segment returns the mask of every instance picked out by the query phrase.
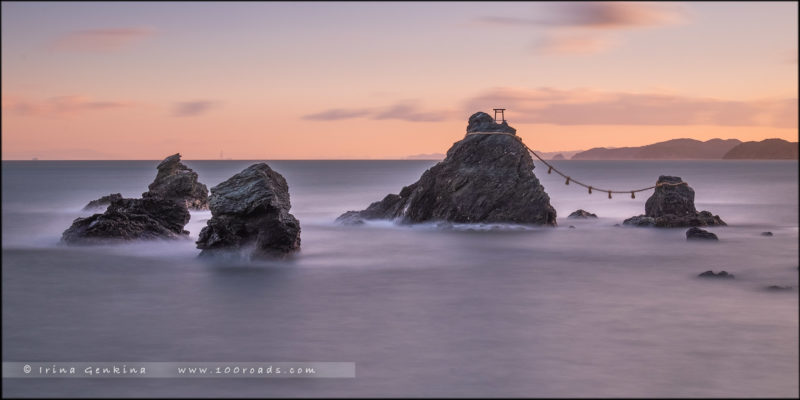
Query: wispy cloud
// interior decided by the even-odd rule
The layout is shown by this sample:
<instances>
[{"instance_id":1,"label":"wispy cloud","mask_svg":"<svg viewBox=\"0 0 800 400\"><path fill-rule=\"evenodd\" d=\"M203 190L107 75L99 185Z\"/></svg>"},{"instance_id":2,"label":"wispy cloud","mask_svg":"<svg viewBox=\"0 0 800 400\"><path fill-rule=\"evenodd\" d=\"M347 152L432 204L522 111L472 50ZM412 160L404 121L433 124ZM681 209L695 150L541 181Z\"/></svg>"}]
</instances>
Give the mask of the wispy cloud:
<instances>
[{"instance_id":1,"label":"wispy cloud","mask_svg":"<svg viewBox=\"0 0 800 400\"><path fill-rule=\"evenodd\" d=\"M172 115L178 117L185 117L198 116L206 113L212 109L219 106L219 102L208 100L197 100L193 101L179 102L173 105Z\"/></svg>"},{"instance_id":2,"label":"wispy cloud","mask_svg":"<svg viewBox=\"0 0 800 400\"><path fill-rule=\"evenodd\" d=\"M587 90L561 90L549 88L530 89L496 88L467 100L464 109L473 110L486 109L500 105L513 111L516 121L526 123L569 125L706 125L729 126L767 126L781 128L796 128L798 119L797 98L750 101L740 101L651 93L606 92Z\"/></svg>"},{"instance_id":3,"label":"wispy cloud","mask_svg":"<svg viewBox=\"0 0 800 400\"><path fill-rule=\"evenodd\" d=\"M364 118L376 120L400 120L414 122L432 122L445 120L453 116L454 112L450 110L427 110L422 108L414 101L403 101L386 107L374 108L336 108L302 116L302 119L318 121L330 121L357 118Z\"/></svg>"},{"instance_id":4,"label":"wispy cloud","mask_svg":"<svg viewBox=\"0 0 800 400\"><path fill-rule=\"evenodd\" d=\"M156 33L153 28L130 27L128 28L114 28L82 30L67 33L55 40L52 44L53 49L61 51L90 52L97 52L104 53L117 51L136 43Z\"/></svg>"},{"instance_id":5,"label":"wispy cloud","mask_svg":"<svg viewBox=\"0 0 800 400\"><path fill-rule=\"evenodd\" d=\"M597 53L612 48L615 42L608 36L609 32L671 25L688 21L688 13L686 8L679 4L647 2L564 2L549 5L550 15L527 18L516 16L489 16L478 18L477 22L484 25L534 27L544 28L545 37L534 43L533 48L538 54L564 54Z\"/></svg>"},{"instance_id":6,"label":"wispy cloud","mask_svg":"<svg viewBox=\"0 0 800 400\"><path fill-rule=\"evenodd\" d=\"M109 110L135 106L134 102L94 100L87 96L79 95L71 95L69 96L63 96L53 97L41 100L30 100L22 97L12 96L3 96L2 108L17 115L32 116L70 116L86 112Z\"/></svg>"}]
</instances>

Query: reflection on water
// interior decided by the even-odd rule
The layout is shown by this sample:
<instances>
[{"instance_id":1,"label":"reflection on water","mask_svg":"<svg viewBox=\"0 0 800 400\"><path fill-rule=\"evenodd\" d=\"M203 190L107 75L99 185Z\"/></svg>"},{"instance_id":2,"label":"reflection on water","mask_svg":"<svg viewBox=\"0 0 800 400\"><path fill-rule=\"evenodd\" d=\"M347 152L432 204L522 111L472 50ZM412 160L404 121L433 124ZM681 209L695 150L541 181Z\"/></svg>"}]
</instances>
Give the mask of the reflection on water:
<instances>
[{"instance_id":1,"label":"reflection on water","mask_svg":"<svg viewBox=\"0 0 800 400\"><path fill-rule=\"evenodd\" d=\"M302 224L302 251L290 260L269 262L199 260L193 241L211 213L194 211L188 226L193 240L78 248L57 245L59 236L87 201L112 192L138 197L152 179L157 162L3 163L3 361L355 361L358 378L341 380L198 379L190 380L4 380L4 396L260 396L738 396L798 396L797 162L655 162L563 161L558 166L602 187L649 187L661 173L682 176L696 191L697 207L720 215L731 226L709 228L720 237L719 243L687 243L682 229L664 230L613 226L625 218L643 212L644 200L588 195L541 170L536 170L559 214L558 228L499 226L461 226L441 231L433 226L397 227L381 221L358 227L338 227L331 222L343 211L362 208L416 180L432 161L277 161L269 163L289 181L294 213ZM187 162L210 187L251 164L245 161ZM733 272L737 279L716 281L695 278L708 269ZM598 220L566 220L565 216L579 207L598 214ZM787 292L766 292L765 285L794 286ZM759 236L769 229L774 237Z\"/></svg>"}]
</instances>

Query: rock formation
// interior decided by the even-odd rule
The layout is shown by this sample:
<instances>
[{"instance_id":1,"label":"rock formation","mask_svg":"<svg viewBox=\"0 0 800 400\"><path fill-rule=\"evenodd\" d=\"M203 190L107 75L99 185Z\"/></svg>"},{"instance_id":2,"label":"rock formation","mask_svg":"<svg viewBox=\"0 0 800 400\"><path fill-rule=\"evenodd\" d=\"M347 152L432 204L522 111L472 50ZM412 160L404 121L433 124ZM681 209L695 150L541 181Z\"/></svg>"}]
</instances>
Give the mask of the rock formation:
<instances>
[{"instance_id":1,"label":"rock formation","mask_svg":"<svg viewBox=\"0 0 800 400\"><path fill-rule=\"evenodd\" d=\"M710 270L702 273L698 275L698 277L707 278L715 278L732 279L736 277L732 274L730 274L723 270L718 273L714 273L714 272Z\"/></svg>"},{"instance_id":2,"label":"rock formation","mask_svg":"<svg viewBox=\"0 0 800 400\"><path fill-rule=\"evenodd\" d=\"M696 227L693 227L686 231L685 235L687 240L712 240L717 241L718 237L713 233Z\"/></svg>"},{"instance_id":3,"label":"rock formation","mask_svg":"<svg viewBox=\"0 0 800 400\"><path fill-rule=\"evenodd\" d=\"M124 240L147 239L174 239L187 237L189 232L182 229L190 219L190 215L185 205L170 200L158 198L130 199L121 198L113 200L104 213L76 219L73 223L62 235L62 241L69 244L94 244Z\"/></svg>"},{"instance_id":4,"label":"rock formation","mask_svg":"<svg viewBox=\"0 0 800 400\"><path fill-rule=\"evenodd\" d=\"M579 209L568 215L568 218L577 218L582 219L593 218L597 218L597 214L591 213L582 209Z\"/></svg>"},{"instance_id":5,"label":"rock formation","mask_svg":"<svg viewBox=\"0 0 800 400\"><path fill-rule=\"evenodd\" d=\"M498 124L487 113L479 112L470 117L466 136L450 148L445 159L426 171L417 182L405 187L397 194L390 194L380 201L372 203L367 209L360 211L347 211L336 220L344 224L356 224L360 221L374 219L388 219L403 223L416 223L432 221L444 221L460 223L511 223L549 225L556 226L556 212L549 202L549 197L533 172L534 166L530 155L524 144L515 135L516 130L506 123ZM499 132L508 134L469 134L475 132Z\"/></svg>"},{"instance_id":6,"label":"rock formation","mask_svg":"<svg viewBox=\"0 0 800 400\"><path fill-rule=\"evenodd\" d=\"M114 201L120 200L124 197L119 193L113 193L115 194L110 194L106 196L103 196L95 200L90 201L83 209L85 211L93 210L99 208L106 207Z\"/></svg>"},{"instance_id":7,"label":"rock formation","mask_svg":"<svg viewBox=\"0 0 800 400\"><path fill-rule=\"evenodd\" d=\"M200 255L205 256L233 250L252 250L251 256L257 258L280 257L299 249L300 243L300 223L289 211L291 207L288 186L283 176L273 170L265 163L258 163L251 166L211 189L209 204L212 216L200 233L196 246L203 251Z\"/></svg>"},{"instance_id":8,"label":"rock formation","mask_svg":"<svg viewBox=\"0 0 800 400\"><path fill-rule=\"evenodd\" d=\"M192 209L203 210L208 209L208 190L206 186L198 181L198 174L180 162L181 155L178 153L164 159L157 167L158 172L154 181L148 186L149 191L142 194L143 198L152 197L170 199L174 201L181 202L185 204L187 208Z\"/></svg>"},{"instance_id":9,"label":"rock formation","mask_svg":"<svg viewBox=\"0 0 800 400\"><path fill-rule=\"evenodd\" d=\"M694 204L694 190L685 183L681 184L682 180L680 177L666 176L659 176L653 195L645 202L645 214L624 220L623 224L638 226L673 227L685 227L708 226L727 225L718 216L706 211L697 211Z\"/></svg>"}]
</instances>

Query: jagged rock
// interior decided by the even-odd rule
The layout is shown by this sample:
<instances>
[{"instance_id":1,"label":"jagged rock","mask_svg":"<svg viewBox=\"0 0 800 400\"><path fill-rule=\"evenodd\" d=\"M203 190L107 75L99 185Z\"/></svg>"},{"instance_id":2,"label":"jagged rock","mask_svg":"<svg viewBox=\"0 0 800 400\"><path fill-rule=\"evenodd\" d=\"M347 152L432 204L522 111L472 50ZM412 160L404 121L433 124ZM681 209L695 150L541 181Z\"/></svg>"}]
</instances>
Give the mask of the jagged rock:
<instances>
[{"instance_id":1,"label":"jagged rock","mask_svg":"<svg viewBox=\"0 0 800 400\"><path fill-rule=\"evenodd\" d=\"M767 232L762 232L761 235L764 236L773 236L773 233L769 231L765 231Z\"/></svg>"},{"instance_id":2,"label":"jagged rock","mask_svg":"<svg viewBox=\"0 0 800 400\"><path fill-rule=\"evenodd\" d=\"M509 126L506 121L502 121L502 123L496 123L493 117L483 112L477 112L471 116L468 121L467 133L482 132L501 132L515 135L516 129Z\"/></svg>"},{"instance_id":3,"label":"jagged rock","mask_svg":"<svg viewBox=\"0 0 800 400\"><path fill-rule=\"evenodd\" d=\"M69 244L95 244L115 241L145 239L175 239L188 237L189 232L182 229L190 219L190 215L184 204L161 198L129 199L121 198L113 201L104 213L76 219L73 223L62 235L62 241Z\"/></svg>"},{"instance_id":4,"label":"jagged rock","mask_svg":"<svg viewBox=\"0 0 800 400\"><path fill-rule=\"evenodd\" d=\"M184 203L188 209L204 210L208 208L208 190L206 186L198 181L198 174L179 161L182 156L178 153L165 158L157 167L157 175L155 179L148 187L149 191L142 194L142 198L153 197L157 197L169 199Z\"/></svg>"},{"instance_id":5,"label":"jagged rock","mask_svg":"<svg viewBox=\"0 0 800 400\"><path fill-rule=\"evenodd\" d=\"M197 248L202 249L201 256L213 255L223 252L253 249L250 255L255 258L282 257L300 248L300 223L289 211L291 207L288 186L283 176L273 170L265 163L258 163L251 166L211 189L209 204L212 216L200 233L197 242Z\"/></svg>"},{"instance_id":6,"label":"jagged rock","mask_svg":"<svg viewBox=\"0 0 800 400\"><path fill-rule=\"evenodd\" d=\"M418 223L432 221L446 221L458 223L518 223L556 226L556 212L549 202L549 197L533 172L534 166L530 155L524 144L515 136L492 134L468 134L465 138L453 144L444 160L426 171L417 182L403 188L399 194L390 194L361 211L350 211L341 215L336 221L343 223L357 219L387 219L402 223ZM489 122L498 126L485 113L477 113L470 118L470 129L483 129Z\"/></svg>"},{"instance_id":7,"label":"jagged rock","mask_svg":"<svg viewBox=\"0 0 800 400\"><path fill-rule=\"evenodd\" d=\"M686 240L718 240L718 237L714 233L695 227L693 227L686 231Z\"/></svg>"},{"instance_id":8,"label":"jagged rock","mask_svg":"<svg viewBox=\"0 0 800 400\"><path fill-rule=\"evenodd\" d=\"M568 218L584 218L582 219L591 218L597 218L597 215L586 211L582 209L580 209L575 211L568 216Z\"/></svg>"},{"instance_id":9,"label":"jagged rock","mask_svg":"<svg viewBox=\"0 0 800 400\"><path fill-rule=\"evenodd\" d=\"M713 271L709 270L702 273L698 275L698 277L707 278L716 278L731 279L735 278L733 274L730 274L723 270L718 273L715 274Z\"/></svg>"},{"instance_id":10,"label":"jagged rock","mask_svg":"<svg viewBox=\"0 0 800 400\"><path fill-rule=\"evenodd\" d=\"M90 201L83 209L84 211L88 211L99 208L106 207L114 201L119 200L123 198L120 193L113 193L115 194L110 194L106 196L103 196L95 200Z\"/></svg>"},{"instance_id":11,"label":"jagged rock","mask_svg":"<svg viewBox=\"0 0 800 400\"><path fill-rule=\"evenodd\" d=\"M707 211L697 211L694 204L694 191L687 183L679 184L683 181L680 177L666 176L660 176L653 194L645 203L645 214L625 219L622 224L637 226L673 227L702 226L718 226L727 224L720 217Z\"/></svg>"}]
</instances>

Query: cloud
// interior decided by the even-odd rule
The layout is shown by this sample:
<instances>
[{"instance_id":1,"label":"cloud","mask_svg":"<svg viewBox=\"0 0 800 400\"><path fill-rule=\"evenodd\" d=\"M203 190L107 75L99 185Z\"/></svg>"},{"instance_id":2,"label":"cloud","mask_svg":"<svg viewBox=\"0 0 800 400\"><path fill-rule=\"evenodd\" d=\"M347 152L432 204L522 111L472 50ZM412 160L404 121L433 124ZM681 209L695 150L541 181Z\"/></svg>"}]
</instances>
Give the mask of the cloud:
<instances>
[{"instance_id":1,"label":"cloud","mask_svg":"<svg viewBox=\"0 0 800 400\"><path fill-rule=\"evenodd\" d=\"M106 101L102 101L94 100L86 96L78 95L72 95L68 96L63 96L53 97L38 101L34 101L19 97L13 96L3 97L2 106L3 109L18 115L29 116L70 116L86 112L117 109L135 106L134 102Z\"/></svg>"},{"instance_id":2,"label":"cloud","mask_svg":"<svg viewBox=\"0 0 800 400\"><path fill-rule=\"evenodd\" d=\"M110 28L106 29L100 29L82 30L70 32L56 39L52 44L52 48L61 51L90 52L106 53L120 50L156 33L155 29L150 28Z\"/></svg>"},{"instance_id":3,"label":"cloud","mask_svg":"<svg viewBox=\"0 0 800 400\"><path fill-rule=\"evenodd\" d=\"M330 121L357 118L366 118L376 120L400 120L414 122L433 122L445 120L453 116L455 112L444 110L427 110L421 109L417 103L412 101L404 101L382 108L354 108L348 109L336 108L302 116L301 118L306 120L323 121Z\"/></svg>"},{"instance_id":4,"label":"cloud","mask_svg":"<svg viewBox=\"0 0 800 400\"><path fill-rule=\"evenodd\" d=\"M586 54L603 52L617 44L609 38L582 34L572 34L570 35L548 35L533 45L533 51L546 54Z\"/></svg>"},{"instance_id":5,"label":"cloud","mask_svg":"<svg viewBox=\"0 0 800 400\"><path fill-rule=\"evenodd\" d=\"M207 100L194 100L196 101L179 102L174 104L172 112L172 115L178 117L183 117L198 116L203 114L218 106L218 102Z\"/></svg>"},{"instance_id":6,"label":"cloud","mask_svg":"<svg viewBox=\"0 0 800 400\"><path fill-rule=\"evenodd\" d=\"M601 92L582 89L574 90L561 90L549 88L529 89L497 88L467 100L464 108L471 111L503 106L513 113L515 121L526 123L568 125L706 125L729 126L767 126L781 128L797 128L798 98L755 101L742 101L650 93Z\"/></svg>"},{"instance_id":7,"label":"cloud","mask_svg":"<svg viewBox=\"0 0 800 400\"><path fill-rule=\"evenodd\" d=\"M541 18L528 18L497 16L489 16L478 18L478 22L490 25L521 26L536 26L569 28L612 29L625 29L669 25L684 22L687 18L687 13L684 7L678 4L659 4L652 2L565 2L552 5L553 16Z\"/></svg>"}]
</instances>

